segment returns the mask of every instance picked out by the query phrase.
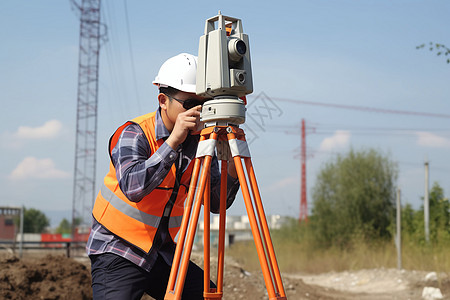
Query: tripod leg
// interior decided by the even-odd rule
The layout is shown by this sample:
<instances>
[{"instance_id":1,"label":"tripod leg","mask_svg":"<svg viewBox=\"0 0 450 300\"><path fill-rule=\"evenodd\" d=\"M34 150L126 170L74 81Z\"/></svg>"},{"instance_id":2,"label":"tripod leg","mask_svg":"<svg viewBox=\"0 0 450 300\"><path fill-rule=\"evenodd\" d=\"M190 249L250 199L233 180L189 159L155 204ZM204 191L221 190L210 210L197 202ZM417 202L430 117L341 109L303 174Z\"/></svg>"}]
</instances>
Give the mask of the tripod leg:
<instances>
[{"instance_id":1,"label":"tripod leg","mask_svg":"<svg viewBox=\"0 0 450 300\"><path fill-rule=\"evenodd\" d=\"M224 261L225 238L226 216L226 212L227 190L227 174L228 164L226 160L222 160L221 169L221 180L220 203L220 208L219 231L218 259L217 278L217 293L223 293L223 283Z\"/></svg>"},{"instance_id":2,"label":"tripod leg","mask_svg":"<svg viewBox=\"0 0 450 300\"><path fill-rule=\"evenodd\" d=\"M187 230L191 212L197 184L199 174L201 165L201 159L196 157L194 165L191 182L183 215L182 222L178 239L175 253L173 261L170 275L166 292L166 296L165 299L171 299L167 296L173 294L177 277L180 261L183 249L183 247L178 245L184 245Z\"/></svg>"},{"instance_id":3,"label":"tripod leg","mask_svg":"<svg viewBox=\"0 0 450 300\"><path fill-rule=\"evenodd\" d=\"M241 140L238 142L233 131L229 129L228 138L231 148L232 140L234 145L234 151L233 156L245 204L260 262L269 297L269 299L286 299L284 289L282 285L281 278L275 256L263 208L257 185L246 142ZM245 159L252 192L255 199L255 203L257 210L259 222L262 228L259 227L249 190L241 158L241 150Z\"/></svg>"},{"instance_id":4,"label":"tripod leg","mask_svg":"<svg viewBox=\"0 0 450 300\"><path fill-rule=\"evenodd\" d=\"M205 188L203 201L204 211L204 226L203 230L204 254L204 292L209 294L210 290L210 212L210 179L209 175L206 179L207 183Z\"/></svg>"},{"instance_id":5,"label":"tripod leg","mask_svg":"<svg viewBox=\"0 0 450 300\"><path fill-rule=\"evenodd\" d=\"M212 154L209 155L205 155L201 172L199 185L196 197L191 220L189 217L191 213L192 201L195 195L195 191L198 175L200 168L200 156L195 159L193 174L188 194L188 202L184 211L182 225L177 245L168 285L164 300L180 300L182 295L184 285L195 235L197 225L202 203L202 200L207 182L207 179L210 175L210 171L212 158ZM212 132L211 135L211 139L216 139L216 133ZM200 141L206 140L205 136L202 134ZM187 238L186 235L186 229L187 231ZM185 238L186 238L186 242L184 243ZM189 227L187 225L189 221Z\"/></svg>"},{"instance_id":6,"label":"tripod leg","mask_svg":"<svg viewBox=\"0 0 450 300\"><path fill-rule=\"evenodd\" d=\"M252 231L260 262L269 297L269 299L273 299L275 296L275 292L266 256L264 248L262 242L258 224L256 218L253 205L251 199L249 189L247 184L243 167L242 162L240 157L236 156L234 159L244 200Z\"/></svg>"},{"instance_id":7,"label":"tripod leg","mask_svg":"<svg viewBox=\"0 0 450 300\"><path fill-rule=\"evenodd\" d=\"M184 252L181 261L179 272L172 265L171 275L175 272L175 278L172 280L176 280L175 290L167 290L165 298L167 300L180 300L182 293L189 263L190 256L192 249L193 244L197 225L202 203L202 200L206 184L206 179L209 175L209 171L211 164L211 156L206 156L204 159L204 164L202 170L200 179L199 188L197 192L197 196L195 202L187 233L186 242L184 248L182 243L177 243L177 249L180 248L179 252ZM178 279L176 276L178 275Z\"/></svg>"},{"instance_id":8,"label":"tripod leg","mask_svg":"<svg viewBox=\"0 0 450 300\"><path fill-rule=\"evenodd\" d=\"M257 183L255 174L252 163L250 158L246 158L244 159L253 195L255 204L262 229L265 245L268 252L269 261L273 276L275 281L276 287L280 295L284 297L285 293L282 283L282 281L272 242L271 239L266 217L265 215L261 198Z\"/></svg>"},{"instance_id":9,"label":"tripod leg","mask_svg":"<svg viewBox=\"0 0 450 300\"><path fill-rule=\"evenodd\" d=\"M218 247L217 278L217 288L215 289L208 288L210 283L210 240L209 242L210 234L209 225L210 223L210 219L208 215L206 196L206 194L204 203L205 213L204 218L205 222L204 227L204 259L205 263L204 268L204 284L205 288L204 297L205 300L222 299L223 291L224 254L225 242L226 212L227 188L227 161L222 159L221 174L220 204L219 234Z\"/></svg>"}]
</instances>

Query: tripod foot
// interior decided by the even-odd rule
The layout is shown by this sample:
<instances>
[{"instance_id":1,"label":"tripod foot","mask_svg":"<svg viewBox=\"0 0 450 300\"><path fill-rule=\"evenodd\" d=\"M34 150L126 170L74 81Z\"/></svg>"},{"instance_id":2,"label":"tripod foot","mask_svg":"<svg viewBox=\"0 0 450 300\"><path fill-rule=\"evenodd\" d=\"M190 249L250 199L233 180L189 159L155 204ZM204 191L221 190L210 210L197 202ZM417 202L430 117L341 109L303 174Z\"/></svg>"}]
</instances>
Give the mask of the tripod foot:
<instances>
[{"instance_id":1,"label":"tripod foot","mask_svg":"<svg viewBox=\"0 0 450 300\"><path fill-rule=\"evenodd\" d=\"M214 299L222 299L223 293L221 292L217 292L216 289L210 289L210 292L204 292L203 295L205 300Z\"/></svg>"}]
</instances>

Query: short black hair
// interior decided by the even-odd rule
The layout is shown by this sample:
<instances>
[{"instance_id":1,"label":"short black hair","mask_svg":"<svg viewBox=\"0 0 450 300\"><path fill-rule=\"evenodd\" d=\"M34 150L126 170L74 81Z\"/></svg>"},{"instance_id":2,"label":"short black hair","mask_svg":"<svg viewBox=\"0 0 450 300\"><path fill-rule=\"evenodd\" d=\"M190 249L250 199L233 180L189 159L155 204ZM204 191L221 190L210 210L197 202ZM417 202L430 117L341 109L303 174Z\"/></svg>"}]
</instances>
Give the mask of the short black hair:
<instances>
[{"instance_id":1,"label":"short black hair","mask_svg":"<svg viewBox=\"0 0 450 300\"><path fill-rule=\"evenodd\" d=\"M177 89L169 86L167 87L161 87L159 88L159 92L167 95L168 96L173 97L177 95L180 90Z\"/></svg>"}]
</instances>

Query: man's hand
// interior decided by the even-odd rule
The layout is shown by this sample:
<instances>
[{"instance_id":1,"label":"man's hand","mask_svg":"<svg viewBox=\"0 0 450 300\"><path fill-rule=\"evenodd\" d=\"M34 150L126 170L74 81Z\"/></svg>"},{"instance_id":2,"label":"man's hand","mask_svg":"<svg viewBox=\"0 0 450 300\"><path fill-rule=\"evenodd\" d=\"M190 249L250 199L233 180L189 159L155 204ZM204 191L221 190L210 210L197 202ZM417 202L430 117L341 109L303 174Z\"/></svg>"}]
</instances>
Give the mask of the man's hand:
<instances>
[{"instance_id":1,"label":"man's hand","mask_svg":"<svg viewBox=\"0 0 450 300\"><path fill-rule=\"evenodd\" d=\"M192 108L184 112L179 113L176 120L174 127L171 133L166 142L172 149L176 149L186 138L189 132L197 130L200 123L200 114L202 106L198 104L198 106Z\"/></svg>"}]
</instances>

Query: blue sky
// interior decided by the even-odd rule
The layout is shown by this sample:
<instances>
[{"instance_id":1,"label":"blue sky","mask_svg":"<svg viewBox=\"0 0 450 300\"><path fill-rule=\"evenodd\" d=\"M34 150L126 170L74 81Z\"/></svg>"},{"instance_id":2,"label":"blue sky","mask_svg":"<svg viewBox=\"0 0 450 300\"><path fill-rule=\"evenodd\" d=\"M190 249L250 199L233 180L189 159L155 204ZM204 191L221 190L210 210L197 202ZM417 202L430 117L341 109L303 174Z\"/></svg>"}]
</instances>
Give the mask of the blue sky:
<instances>
[{"instance_id":1,"label":"blue sky","mask_svg":"<svg viewBox=\"0 0 450 300\"><path fill-rule=\"evenodd\" d=\"M267 214L298 216L300 188L300 121L306 120L308 158L307 165L308 207L312 207L311 189L323 164L348 151L375 148L399 164L398 184L402 191L402 201L419 209L424 191L424 159L430 160L430 183L439 182L448 197L450 190L450 83L450 66L445 59L426 49L417 50L415 46L432 41L450 46L449 33L450 1L285 1L243 1L233 5L208 1L186 2L168 1L162 2L109 0L102 3L102 21L106 23L108 40L101 49L99 92L97 166L97 183L98 187L108 167L107 142L114 129L127 120L157 108L156 89L151 82L165 59L182 52L197 53L199 37L203 34L205 19L216 15L219 9L226 15L242 19L244 31L249 35L252 60L254 92L248 99L248 118L244 128L252 140L250 149ZM75 142L79 33L79 22L68 1L15 1L0 1L0 94L2 127L0 131L0 187L2 191L0 205L24 205L42 210L56 222L63 216L70 218ZM230 213L235 215L246 213L239 195Z\"/></svg>"}]
</instances>

